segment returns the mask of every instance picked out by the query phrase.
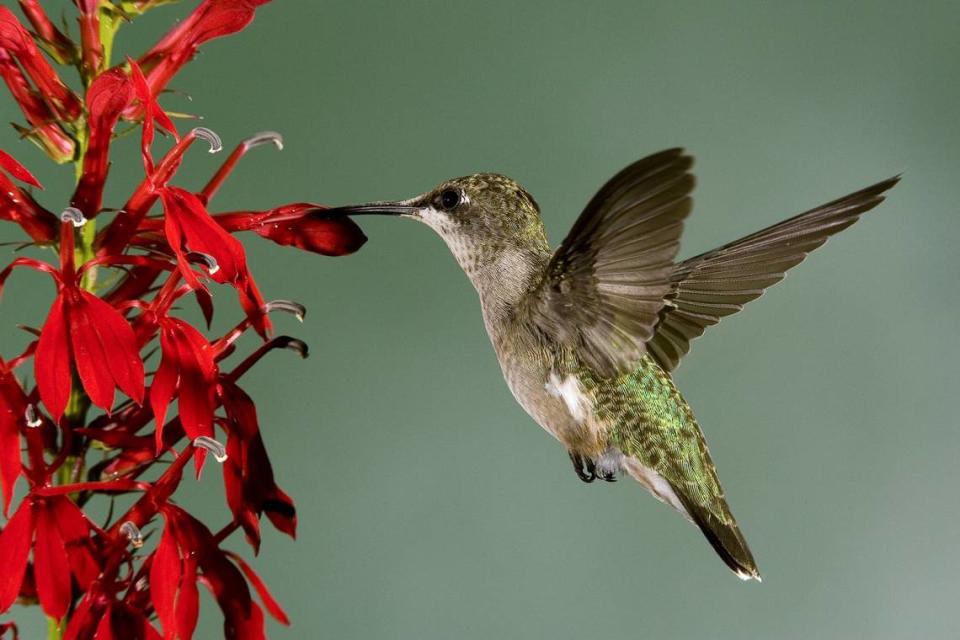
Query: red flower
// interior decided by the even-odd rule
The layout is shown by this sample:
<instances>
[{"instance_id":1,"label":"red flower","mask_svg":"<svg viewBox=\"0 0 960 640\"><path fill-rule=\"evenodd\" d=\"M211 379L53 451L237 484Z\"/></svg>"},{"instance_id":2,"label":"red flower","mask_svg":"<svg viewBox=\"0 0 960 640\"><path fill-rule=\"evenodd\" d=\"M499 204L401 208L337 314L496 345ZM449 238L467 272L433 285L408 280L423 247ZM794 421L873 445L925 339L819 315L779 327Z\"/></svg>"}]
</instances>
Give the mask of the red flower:
<instances>
[{"instance_id":1,"label":"red flower","mask_svg":"<svg viewBox=\"0 0 960 640\"><path fill-rule=\"evenodd\" d=\"M19 0L20 7L36 32L36 36L44 43L53 57L62 64L70 64L76 56L75 46L52 22L38 0Z\"/></svg>"},{"instance_id":2,"label":"red flower","mask_svg":"<svg viewBox=\"0 0 960 640\"><path fill-rule=\"evenodd\" d=\"M228 233L211 218L201 200L195 195L180 188L168 187L161 192L165 216L165 232L167 240L177 258L183 278L193 289L202 287L190 264L188 253L192 252L208 260L207 275L216 282L231 284L237 290L241 304L260 334L265 336L271 325L262 310L264 301L247 267L245 251L241 243Z\"/></svg>"},{"instance_id":3,"label":"red flower","mask_svg":"<svg viewBox=\"0 0 960 640\"><path fill-rule=\"evenodd\" d=\"M72 601L71 586L71 574L82 589L86 589L100 572L90 535L92 528L82 511L66 495L40 498L29 497L23 502L0 534L0 565L5 569L0 575L0 611L7 609L18 595L26 569L28 556L34 534L37 538L33 545L34 573L39 600L44 613L59 620L66 614Z\"/></svg>"},{"instance_id":4,"label":"red flower","mask_svg":"<svg viewBox=\"0 0 960 640\"><path fill-rule=\"evenodd\" d=\"M75 121L80 115L82 110L80 100L61 80L34 43L32 38L8 8L0 6L0 47L19 62L26 73L32 80L55 116L66 121Z\"/></svg>"},{"instance_id":5,"label":"red flower","mask_svg":"<svg viewBox=\"0 0 960 640\"><path fill-rule=\"evenodd\" d=\"M166 636L190 638L196 625L198 600L197 586L198 568L202 571L202 580L217 601L224 614L224 637L246 640L265 638L263 613L251 597L244 574L248 574L271 614L284 624L288 623L286 616L266 589L259 577L243 562L239 561L243 574L230 560L239 558L220 549L218 541L203 524L178 507L169 504L162 510L167 522L159 544L153 556L150 574L150 584L152 601Z\"/></svg>"},{"instance_id":6,"label":"red flower","mask_svg":"<svg viewBox=\"0 0 960 640\"><path fill-rule=\"evenodd\" d=\"M54 120L54 116L42 97L33 90L28 81L12 58L4 49L0 48L0 74L32 128L28 129L14 125L23 136L31 140L47 153L49 157L58 163L66 163L74 158L76 145L73 139Z\"/></svg>"},{"instance_id":7,"label":"red flower","mask_svg":"<svg viewBox=\"0 0 960 640\"><path fill-rule=\"evenodd\" d=\"M84 270L76 273L73 262L73 227L71 222L63 222L61 237L61 267L59 271L48 264L27 258L19 258L0 273L0 288L14 267L27 266L50 274L58 285L58 292L41 332L35 355L35 374L40 396L56 422L65 410L72 387L71 366L75 366L84 389L93 403L109 412L113 404L115 386L119 388L137 403L142 403L144 392L144 373L133 331L124 317L108 303L80 287L78 282ZM84 266L88 269L97 263L91 262Z\"/></svg>"},{"instance_id":8,"label":"red flower","mask_svg":"<svg viewBox=\"0 0 960 640\"><path fill-rule=\"evenodd\" d=\"M151 148L154 137L154 122L158 124L173 135L179 141L179 135L173 123L157 102L155 96L151 90L138 64L128 57L128 63L131 69L131 76L136 96L143 111L142 140L141 148L145 169L148 177L153 177L154 169Z\"/></svg>"},{"instance_id":9,"label":"red flower","mask_svg":"<svg viewBox=\"0 0 960 640\"><path fill-rule=\"evenodd\" d=\"M228 456L223 468L227 501L235 519L244 530L248 540L255 550L259 550L260 540L259 518L264 512L276 528L290 536L295 538L297 521L296 510L291 498L276 485L271 465L260 433L255 404L251 398L234 383L224 379L221 384L221 396L227 416L228 438L226 448Z\"/></svg>"},{"instance_id":10,"label":"red flower","mask_svg":"<svg viewBox=\"0 0 960 640\"><path fill-rule=\"evenodd\" d=\"M363 246L367 239L358 225L351 219L344 217L324 217L325 206L311 203L294 203L261 212L234 212L216 215L215 219L226 228L232 231L250 230L278 244L330 256L348 255Z\"/></svg>"},{"instance_id":11,"label":"red flower","mask_svg":"<svg viewBox=\"0 0 960 640\"><path fill-rule=\"evenodd\" d=\"M240 31L252 21L257 7L270 1L268 0L203 0L199 6L185 19L169 32L146 54L140 60L140 65L145 71L147 80L154 96L163 90L180 68L192 59L201 45L207 41Z\"/></svg>"},{"instance_id":12,"label":"red flower","mask_svg":"<svg viewBox=\"0 0 960 640\"><path fill-rule=\"evenodd\" d=\"M102 206L102 195L109 167L108 154L113 132L122 112L134 97L134 88L128 76L118 67L99 75L88 89L86 100L90 134L83 164L83 172L72 198L72 206L79 208L88 219L98 215Z\"/></svg>"},{"instance_id":13,"label":"red flower","mask_svg":"<svg viewBox=\"0 0 960 640\"><path fill-rule=\"evenodd\" d=\"M79 18L81 41L81 58L84 73L89 77L93 77L100 69L103 59L104 52L100 37L99 6L99 0L74 0L80 12Z\"/></svg>"},{"instance_id":14,"label":"red flower","mask_svg":"<svg viewBox=\"0 0 960 640\"><path fill-rule=\"evenodd\" d=\"M212 347L198 331L187 323L175 318L165 317L160 320L162 360L153 378L150 390L150 401L156 420L156 451L158 455L163 449L163 429L167 408L178 389L180 421L186 434L191 441L200 436L213 436L213 414L215 406L215 389L218 371L214 360ZM202 456L197 456L198 470L202 462Z\"/></svg>"},{"instance_id":15,"label":"red flower","mask_svg":"<svg viewBox=\"0 0 960 640\"><path fill-rule=\"evenodd\" d=\"M8 516L10 503L13 496L13 488L22 471L20 447L20 427L24 420L28 403L26 396L5 362L0 359L0 491L3 497L3 513Z\"/></svg>"},{"instance_id":16,"label":"red flower","mask_svg":"<svg viewBox=\"0 0 960 640\"><path fill-rule=\"evenodd\" d=\"M36 242L46 244L54 239L57 228L56 218L52 214L41 207L29 194L25 193L5 174L4 170L12 177L38 188L42 188L34 176L25 167L0 149L0 220L8 220L18 223Z\"/></svg>"}]
</instances>

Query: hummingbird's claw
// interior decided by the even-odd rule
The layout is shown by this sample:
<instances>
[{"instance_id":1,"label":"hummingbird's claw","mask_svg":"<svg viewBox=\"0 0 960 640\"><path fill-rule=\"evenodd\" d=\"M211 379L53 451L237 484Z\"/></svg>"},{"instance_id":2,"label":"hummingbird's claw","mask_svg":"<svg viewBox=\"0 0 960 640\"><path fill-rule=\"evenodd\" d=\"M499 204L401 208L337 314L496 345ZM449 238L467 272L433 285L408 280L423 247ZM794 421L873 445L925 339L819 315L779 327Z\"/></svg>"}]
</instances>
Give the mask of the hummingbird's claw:
<instances>
[{"instance_id":1,"label":"hummingbird's claw","mask_svg":"<svg viewBox=\"0 0 960 640\"><path fill-rule=\"evenodd\" d=\"M597 478L595 466L592 460L583 458L582 456L573 452L569 452L569 456L572 462L575 471L580 480L586 483L591 483Z\"/></svg>"}]
</instances>

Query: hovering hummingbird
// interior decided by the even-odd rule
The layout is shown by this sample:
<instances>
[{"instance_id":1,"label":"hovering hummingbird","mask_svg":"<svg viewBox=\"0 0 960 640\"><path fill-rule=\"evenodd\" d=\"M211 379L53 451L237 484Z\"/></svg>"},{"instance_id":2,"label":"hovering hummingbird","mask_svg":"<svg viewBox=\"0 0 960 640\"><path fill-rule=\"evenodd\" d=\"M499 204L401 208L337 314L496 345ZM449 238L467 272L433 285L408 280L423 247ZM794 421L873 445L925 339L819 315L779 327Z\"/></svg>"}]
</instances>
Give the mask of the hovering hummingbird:
<instances>
[{"instance_id":1,"label":"hovering hummingbird","mask_svg":"<svg viewBox=\"0 0 960 640\"><path fill-rule=\"evenodd\" d=\"M325 215L385 214L413 218L426 224L441 236L479 294L485 326L512 394L531 417L565 446L577 475L583 482L612 481L623 472L698 526L720 557L740 578L761 580L757 565L728 506L702 432L692 411L670 376L697 336L759 296L829 237L854 223L860 215L879 204L897 176L685 261L674 263L685 218L692 210L693 160L680 149L670 149L637 161L610 179L591 199L558 249L550 251L537 201L514 180L498 174L478 174L445 181L431 191L407 200L371 203L328 210Z\"/></svg>"}]
</instances>

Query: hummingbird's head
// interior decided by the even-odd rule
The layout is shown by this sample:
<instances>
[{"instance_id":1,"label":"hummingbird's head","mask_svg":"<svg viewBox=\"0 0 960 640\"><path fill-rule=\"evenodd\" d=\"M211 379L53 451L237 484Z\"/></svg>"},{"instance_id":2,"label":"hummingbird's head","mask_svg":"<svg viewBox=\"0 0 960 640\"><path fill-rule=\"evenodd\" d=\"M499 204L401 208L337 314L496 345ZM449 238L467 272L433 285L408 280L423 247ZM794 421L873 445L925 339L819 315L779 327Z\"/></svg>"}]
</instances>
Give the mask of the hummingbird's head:
<instances>
[{"instance_id":1,"label":"hummingbird's head","mask_svg":"<svg viewBox=\"0 0 960 640\"><path fill-rule=\"evenodd\" d=\"M328 210L325 214L344 214L351 215L370 214L395 215L419 220L437 232L445 242L462 268L478 287L477 278L496 270L499 262L529 253L539 253L549 250L538 206L532 196L511 178L497 174L484 173L447 180L425 193L407 200L380 202Z\"/></svg>"}]
</instances>

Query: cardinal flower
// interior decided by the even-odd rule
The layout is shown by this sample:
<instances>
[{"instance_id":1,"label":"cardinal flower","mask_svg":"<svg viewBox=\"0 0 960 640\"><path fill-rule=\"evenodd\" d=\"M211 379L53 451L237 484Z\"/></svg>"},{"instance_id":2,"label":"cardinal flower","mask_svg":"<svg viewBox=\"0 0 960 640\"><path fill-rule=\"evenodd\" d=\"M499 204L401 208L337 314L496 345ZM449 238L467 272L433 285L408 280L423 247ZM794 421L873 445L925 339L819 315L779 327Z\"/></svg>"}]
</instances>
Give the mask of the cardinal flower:
<instances>
[{"instance_id":1,"label":"cardinal flower","mask_svg":"<svg viewBox=\"0 0 960 640\"><path fill-rule=\"evenodd\" d=\"M257 7L266 3L270 0L204 0L190 15L169 32L146 54L140 60L140 65L145 71L147 80L154 95L160 93L175 74L188 62L192 59L201 45L207 41L240 31L252 21Z\"/></svg>"},{"instance_id":2,"label":"cardinal flower","mask_svg":"<svg viewBox=\"0 0 960 640\"><path fill-rule=\"evenodd\" d=\"M3 497L3 513L8 516L10 503L13 496L13 488L22 471L20 446L20 431L26 415L28 400L7 364L0 359L0 487Z\"/></svg>"},{"instance_id":3,"label":"cardinal flower","mask_svg":"<svg viewBox=\"0 0 960 640\"><path fill-rule=\"evenodd\" d=\"M34 84L54 115L63 120L72 122L80 116L82 109L80 100L62 81L36 45L30 35L8 8L0 6L0 49L6 51L8 55L16 59Z\"/></svg>"},{"instance_id":4,"label":"cardinal flower","mask_svg":"<svg viewBox=\"0 0 960 640\"><path fill-rule=\"evenodd\" d=\"M198 568L203 580L223 611L225 637L246 640L264 638L264 621L261 609L252 598L244 574L248 575L271 614L281 622L287 624L286 616L266 589L259 577L238 556L222 551L215 537L203 524L178 507L169 504L161 510L167 522L153 557L150 572L150 584L152 601L166 636L190 638L196 625L198 605ZM238 562L242 571L231 560Z\"/></svg>"},{"instance_id":5,"label":"cardinal flower","mask_svg":"<svg viewBox=\"0 0 960 640\"><path fill-rule=\"evenodd\" d=\"M232 212L215 215L217 222L229 230L244 231L249 230L278 244L325 255L334 256L348 255L363 246L367 239L357 224L347 217L324 217L325 206L311 203L293 203L265 211Z\"/></svg>"},{"instance_id":6,"label":"cardinal flower","mask_svg":"<svg viewBox=\"0 0 960 640\"><path fill-rule=\"evenodd\" d=\"M0 595L0 611L7 609L18 595L26 571L29 552L33 546L34 574L38 596L44 612L53 618L60 619L67 613L72 600L71 575L82 589L86 589L100 572L90 535L92 526L77 505L64 495L47 497L30 497L23 501L0 534Z\"/></svg>"},{"instance_id":7,"label":"cardinal flower","mask_svg":"<svg viewBox=\"0 0 960 640\"><path fill-rule=\"evenodd\" d=\"M91 260L78 273L74 267L73 224L83 224L83 218L79 211L71 209L64 213L68 221L61 223L61 268L57 270L49 264L28 258L19 258L0 273L0 288L14 267L25 266L50 274L56 282L58 291L41 332L35 355L35 374L40 396L56 422L61 417L66 407L73 385L71 367L75 367L83 387L92 403L110 412L117 386L137 403L142 403L144 392L144 371L133 332L127 320L110 304L79 286L79 281L85 271L98 264Z\"/></svg>"},{"instance_id":8,"label":"cardinal flower","mask_svg":"<svg viewBox=\"0 0 960 640\"><path fill-rule=\"evenodd\" d=\"M217 368L212 347L199 331L187 323L177 318L163 317L160 321L161 363L154 376L150 389L150 401L156 420L156 450L159 455L163 447L163 427L168 406L177 390L179 390L179 411L181 424L187 436L192 440L201 436L213 436L213 415L215 407L215 389L217 381Z\"/></svg>"},{"instance_id":9,"label":"cardinal flower","mask_svg":"<svg viewBox=\"0 0 960 640\"><path fill-rule=\"evenodd\" d=\"M226 448L228 456L223 469L227 501L236 520L244 530L248 540L255 550L259 550L260 538L259 518L264 512L276 528L290 536L295 538L297 519L293 500L275 484L273 471L260 434L255 404L251 398L232 381L223 380L220 387L222 399L227 416L226 425L229 433Z\"/></svg>"},{"instance_id":10,"label":"cardinal flower","mask_svg":"<svg viewBox=\"0 0 960 640\"><path fill-rule=\"evenodd\" d=\"M265 336L270 325L262 310L264 301L248 269L243 245L226 231L211 218L203 203L196 195L177 187L166 187L161 193L165 216L165 232L168 243L176 256L184 280L194 288L202 288L187 255L192 252L207 260L207 275L216 282L232 284L237 291L242 306L260 334Z\"/></svg>"},{"instance_id":11,"label":"cardinal flower","mask_svg":"<svg viewBox=\"0 0 960 640\"><path fill-rule=\"evenodd\" d=\"M77 207L88 219L96 216L100 211L102 204L102 195L109 167L108 152L113 132L123 110L134 97L134 86L122 69L115 68L98 76L88 90L86 98L90 134L83 164L83 172L76 188L72 201L72 206Z\"/></svg>"},{"instance_id":12,"label":"cardinal flower","mask_svg":"<svg viewBox=\"0 0 960 640\"><path fill-rule=\"evenodd\" d=\"M31 173L11 156L0 149L0 220L8 220L19 224L35 242L45 244L50 243L56 235L57 225L55 216L41 207L33 198L18 187L12 179L15 179L38 188L43 188Z\"/></svg>"}]
</instances>

